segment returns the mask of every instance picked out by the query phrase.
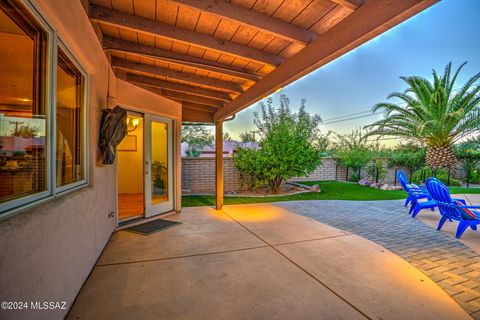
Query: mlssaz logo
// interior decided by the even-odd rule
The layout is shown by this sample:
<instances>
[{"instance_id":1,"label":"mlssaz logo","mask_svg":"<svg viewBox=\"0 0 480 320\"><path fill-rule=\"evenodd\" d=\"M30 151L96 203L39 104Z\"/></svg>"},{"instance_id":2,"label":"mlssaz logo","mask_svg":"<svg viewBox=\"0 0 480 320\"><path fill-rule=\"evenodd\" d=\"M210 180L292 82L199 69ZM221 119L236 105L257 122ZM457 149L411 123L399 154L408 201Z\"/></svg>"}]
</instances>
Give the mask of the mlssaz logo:
<instances>
[{"instance_id":1,"label":"mlssaz logo","mask_svg":"<svg viewBox=\"0 0 480 320\"><path fill-rule=\"evenodd\" d=\"M66 310L66 302L64 301L57 302L49 301L51 302L45 301L43 302L37 301L33 302L31 302L31 309L40 310Z\"/></svg>"}]
</instances>

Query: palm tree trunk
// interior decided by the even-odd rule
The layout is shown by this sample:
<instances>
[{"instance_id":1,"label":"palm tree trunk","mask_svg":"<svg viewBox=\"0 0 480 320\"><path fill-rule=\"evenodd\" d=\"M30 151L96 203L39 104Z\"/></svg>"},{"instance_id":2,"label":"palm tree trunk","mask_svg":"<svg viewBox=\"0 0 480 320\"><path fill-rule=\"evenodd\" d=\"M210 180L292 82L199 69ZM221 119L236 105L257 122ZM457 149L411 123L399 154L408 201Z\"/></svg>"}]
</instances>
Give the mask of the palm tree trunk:
<instances>
[{"instance_id":1,"label":"palm tree trunk","mask_svg":"<svg viewBox=\"0 0 480 320\"><path fill-rule=\"evenodd\" d=\"M452 149L451 145L447 145L442 147L428 147L426 158L426 163L429 167L436 168L443 168L450 169L452 173L456 170L457 159Z\"/></svg>"}]
</instances>

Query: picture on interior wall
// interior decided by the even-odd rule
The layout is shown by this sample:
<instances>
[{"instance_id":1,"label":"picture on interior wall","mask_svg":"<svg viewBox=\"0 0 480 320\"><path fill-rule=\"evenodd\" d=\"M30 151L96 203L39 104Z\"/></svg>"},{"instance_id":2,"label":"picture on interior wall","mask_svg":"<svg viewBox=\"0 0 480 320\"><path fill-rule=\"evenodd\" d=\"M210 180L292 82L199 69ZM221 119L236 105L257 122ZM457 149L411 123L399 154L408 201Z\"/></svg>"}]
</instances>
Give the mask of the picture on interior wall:
<instances>
[{"instance_id":1,"label":"picture on interior wall","mask_svg":"<svg viewBox=\"0 0 480 320\"><path fill-rule=\"evenodd\" d=\"M133 151L133 152L137 151L137 136L135 135L126 135L119 145L118 146L118 151Z\"/></svg>"}]
</instances>

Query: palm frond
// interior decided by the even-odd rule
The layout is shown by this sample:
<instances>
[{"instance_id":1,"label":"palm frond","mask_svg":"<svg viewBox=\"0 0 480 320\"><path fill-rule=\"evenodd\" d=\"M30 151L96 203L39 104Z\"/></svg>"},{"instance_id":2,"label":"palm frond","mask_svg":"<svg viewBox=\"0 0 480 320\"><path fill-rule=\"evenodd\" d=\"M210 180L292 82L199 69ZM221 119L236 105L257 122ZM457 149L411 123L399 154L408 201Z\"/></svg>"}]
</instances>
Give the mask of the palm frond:
<instances>
[{"instance_id":1,"label":"palm frond","mask_svg":"<svg viewBox=\"0 0 480 320\"><path fill-rule=\"evenodd\" d=\"M399 99L405 106L387 102L376 104L373 108L374 113L381 111L385 113L384 119L376 121L364 128L370 130L367 135L402 137L419 141L431 146L443 146L448 145L467 134L480 131L480 85L474 85L480 78L480 73L475 75L468 80L454 96L453 86L466 63L461 64L456 71L452 73L452 62L446 65L442 76L433 70L432 74L433 80L431 81L423 77L416 76L400 77L409 87L403 92L392 92L387 99Z\"/></svg>"}]
</instances>

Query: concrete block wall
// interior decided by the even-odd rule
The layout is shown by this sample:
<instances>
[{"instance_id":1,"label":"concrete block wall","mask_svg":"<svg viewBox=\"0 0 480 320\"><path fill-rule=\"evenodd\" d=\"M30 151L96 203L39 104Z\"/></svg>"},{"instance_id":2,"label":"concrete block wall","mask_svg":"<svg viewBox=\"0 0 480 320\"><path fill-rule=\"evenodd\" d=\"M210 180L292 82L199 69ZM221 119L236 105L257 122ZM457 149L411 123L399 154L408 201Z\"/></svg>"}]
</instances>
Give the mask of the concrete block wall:
<instances>
[{"instance_id":1,"label":"concrete block wall","mask_svg":"<svg viewBox=\"0 0 480 320\"><path fill-rule=\"evenodd\" d=\"M290 179L293 181L304 181L308 180L312 181L319 180L341 180L345 178L346 170L342 167L337 167L337 162L334 158L328 157L324 157L326 158L322 158L322 164L315 169L309 176L305 177L298 177Z\"/></svg>"},{"instance_id":2,"label":"concrete block wall","mask_svg":"<svg viewBox=\"0 0 480 320\"><path fill-rule=\"evenodd\" d=\"M204 193L211 194L215 192L215 158L182 158L182 189L187 193L195 193L193 194ZM337 165L337 159L330 157L326 157L322 159L322 164L318 167L307 177L296 177L289 180L294 181L305 181L328 180L347 181L347 168ZM233 192L241 190L240 176L238 170L234 167L234 162L232 158L224 158L224 184L225 192ZM408 168L389 167L387 159L384 159L382 166L386 173L385 178L379 182L383 183L394 184L396 180L395 177L396 169L402 169L409 178L410 172ZM360 174L361 178L368 178L368 172L366 168L362 168ZM349 178L352 174L353 170L349 167L348 174ZM461 175L460 171L457 170L457 175ZM374 166L374 161L370 165Z\"/></svg>"},{"instance_id":3,"label":"concrete block wall","mask_svg":"<svg viewBox=\"0 0 480 320\"><path fill-rule=\"evenodd\" d=\"M196 194L207 193L215 193L215 158L182 158L182 190L186 193L192 193ZM232 158L223 158L224 172L224 192L233 192L241 189L240 176L238 170L236 169Z\"/></svg>"}]
</instances>

